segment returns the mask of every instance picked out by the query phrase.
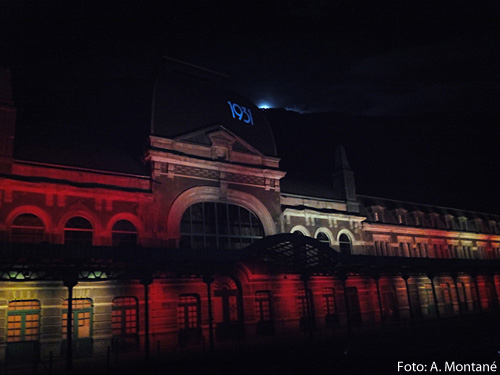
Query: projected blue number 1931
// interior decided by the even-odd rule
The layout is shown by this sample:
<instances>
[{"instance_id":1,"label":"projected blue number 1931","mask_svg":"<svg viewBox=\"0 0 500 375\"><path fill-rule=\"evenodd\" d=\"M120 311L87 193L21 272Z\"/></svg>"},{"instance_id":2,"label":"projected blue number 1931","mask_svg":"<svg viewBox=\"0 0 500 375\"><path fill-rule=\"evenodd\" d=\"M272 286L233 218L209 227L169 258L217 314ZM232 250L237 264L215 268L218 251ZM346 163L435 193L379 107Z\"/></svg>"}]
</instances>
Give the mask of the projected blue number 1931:
<instances>
[{"instance_id":1,"label":"projected blue number 1931","mask_svg":"<svg viewBox=\"0 0 500 375\"><path fill-rule=\"evenodd\" d=\"M237 119L246 123L254 125L253 120L253 118L250 109L228 101L229 106L230 106L233 118Z\"/></svg>"}]
</instances>

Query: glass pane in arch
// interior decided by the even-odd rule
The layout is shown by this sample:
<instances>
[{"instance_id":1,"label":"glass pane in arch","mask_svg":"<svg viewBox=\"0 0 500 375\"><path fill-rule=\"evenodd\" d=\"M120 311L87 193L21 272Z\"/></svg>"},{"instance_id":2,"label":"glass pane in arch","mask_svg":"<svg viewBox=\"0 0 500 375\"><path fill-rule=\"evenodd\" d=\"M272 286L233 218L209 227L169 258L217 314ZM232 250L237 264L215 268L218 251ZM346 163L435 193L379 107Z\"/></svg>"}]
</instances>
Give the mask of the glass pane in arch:
<instances>
[{"instance_id":1,"label":"glass pane in arch","mask_svg":"<svg viewBox=\"0 0 500 375\"><path fill-rule=\"evenodd\" d=\"M137 244L137 230L135 226L130 221L126 220L119 220L113 225L112 232L112 240L113 246L125 245L127 244L131 245L133 244Z\"/></svg>"},{"instance_id":2,"label":"glass pane in arch","mask_svg":"<svg viewBox=\"0 0 500 375\"><path fill-rule=\"evenodd\" d=\"M73 217L66 222L65 228L78 229L88 229L92 230L92 226L90 222L86 219L82 217L76 216L78 217Z\"/></svg>"},{"instance_id":3,"label":"glass pane in arch","mask_svg":"<svg viewBox=\"0 0 500 375\"><path fill-rule=\"evenodd\" d=\"M92 224L86 219L82 217L73 217L66 222L64 233L64 240L65 244L73 244L92 245L93 235L93 231Z\"/></svg>"},{"instance_id":4,"label":"glass pane in arch","mask_svg":"<svg viewBox=\"0 0 500 375\"><path fill-rule=\"evenodd\" d=\"M39 243L43 241L44 229L43 223L38 216L30 213L25 213L17 216L14 220L11 226L11 241L21 243Z\"/></svg>"},{"instance_id":5,"label":"glass pane in arch","mask_svg":"<svg viewBox=\"0 0 500 375\"><path fill-rule=\"evenodd\" d=\"M321 242L330 244L330 240L328 236L328 235L323 232L319 232L316 238Z\"/></svg>"},{"instance_id":6,"label":"glass pane in arch","mask_svg":"<svg viewBox=\"0 0 500 375\"><path fill-rule=\"evenodd\" d=\"M262 225L256 215L243 207L231 204L218 202L201 202L190 206L184 213L181 220L181 239L180 243L182 248L206 248L235 249L244 247L258 239L262 238L264 233Z\"/></svg>"},{"instance_id":7,"label":"glass pane in arch","mask_svg":"<svg viewBox=\"0 0 500 375\"><path fill-rule=\"evenodd\" d=\"M351 242L349 237L345 234L341 234L339 238L339 242L340 252L343 254L347 254L347 255L351 254Z\"/></svg>"}]
</instances>

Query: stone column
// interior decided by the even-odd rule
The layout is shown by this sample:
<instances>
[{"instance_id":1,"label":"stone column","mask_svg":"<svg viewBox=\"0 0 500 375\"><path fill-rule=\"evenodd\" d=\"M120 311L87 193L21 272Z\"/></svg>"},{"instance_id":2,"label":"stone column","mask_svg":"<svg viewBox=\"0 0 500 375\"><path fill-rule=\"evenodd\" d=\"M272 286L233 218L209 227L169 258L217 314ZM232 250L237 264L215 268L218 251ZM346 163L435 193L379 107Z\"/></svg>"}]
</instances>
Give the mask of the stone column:
<instances>
[{"instance_id":1,"label":"stone column","mask_svg":"<svg viewBox=\"0 0 500 375\"><path fill-rule=\"evenodd\" d=\"M203 277L203 282L205 282L207 286L208 308L208 312L209 334L209 350L212 351L214 350L214 341L213 320L212 300L211 295L211 285L214 281L214 277L211 275L207 275Z\"/></svg>"},{"instance_id":2,"label":"stone column","mask_svg":"<svg viewBox=\"0 0 500 375\"><path fill-rule=\"evenodd\" d=\"M145 335L144 333L145 342L144 346L145 350L145 359L148 360L150 359L150 338L149 315L149 287L152 282L152 275L144 275L140 281L144 288L144 302L145 320L144 329Z\"/></svg>"},{"instance_id":3,"label":"stone column","mask_svg":"<svg viewBox=\"0 0 500 375\"><path fill-rule=\"evenodd\" d=\"M312 295L310 295L308 287L308 283L309 277L307 274L305 274L301 276L302 283L303 282L305 297L306 317L305 315L306 321L306 330L310 338L314 337L313 336L313 327L312 327L314 316L313 318L313 313L314 309L313 308L311 299Z\"/></svg>"},{"instance_id":4,"label":"stone column","mask_svg":"<svg viewBox=\"0 0 500 375\"><path fill-rule=\"evenodd\" d=\"M385 317L383 311L383 307L382 303L380 290L379 283L380 275L376 274L372 275L372 276L375 281L376 285L377 293L378 304L380 317L381 321L381 326L384 327L385 327Z\"/></svg>"},{"instance_id":5,"label":"stone column","mask_svg":"<svg viewBox=\"0 0 500 375\"><path fill-rule=\"evenodd\" d=\"M68 300L67 323L66 329L67 333L67 338L66 361L66 371L73 371L73 334L72 330L73 320L73 308L72 304L73 298L73 289L77 284L78 280L78 276L75 274L69 274L64 277L63 282L64 286L68 288Z\"/></svg>"},{"instance_id":6,"label":"stone column","mask_svg":"<svg viewBox=\"0 0 500 375\"><path fill-rule=\"evenodd\" d=\"M346 322L349 335L352 331L351 321L351 313L346 291L346 281L348 276L346 274L342 274L339 276L342 281L343 288L344 300L346 315Z\"/></svg>"},{"instance_id":7,"label":"stone column","mask_svg":"<svg viewBox=\"0 0 500 375\"><path fill-rule=\"evenodd\" d=\"M492 285L491 286L493 297L493 299L492 304L494 309L498 309L499 305L498 300L498 296L495 283L495 275L493 274L489 277L491 277L491 281Z\"/></svg>"},{"instance_id":8,"label":"stone column","mask_svg":"<svg viewBox=\"0 0 500 375\"><path fill-rule=\"evenodd\" d=\"M434 279L435 275L431 273L428 273L427 275L431 282L433 297L435 304L436 315L438 319L440 318L440 314L439 309L437 296L434 283Z\"/></svg>"},{"instance_id":9,"label":"stone column","mask_svg":"<svg viewBox=\"0 0 500 375\"><path fill-rule=\"evenodd\" d=\"M478 306L480 312L482 313L483 311L482 307L481 298L480 292L478 284L478 275L476 274L471 274L471 277L474 281L476 291Z\"/></svg>"},{"instance_id":10,"label":"stone column","mask_svg":"<svg viewBox=\"0 0 500 375\"><path fill-rule=\"evenodd\" d=\"M405 282L406 291L407 295L409 309L410 319L413 324L414 322L414 316L413 309L409 287L409 283L408 282L410 275L406 273L403 273L401 276Z\"/></svg>"},{"instance_id":11,"label":"stone column","mask_svg":"<svg viewBox=\"0 0 500 375\"><path fill-rule=\"evenodd\" d=\"M461 306L462 300L461 302L460 297L458 283L458 274L456 273L452 273L451 276L452 277L454 281L457 298L457 302L459 307L459 313L461 317L463 317L462 304Z\"/></svg>"}]
</instances>

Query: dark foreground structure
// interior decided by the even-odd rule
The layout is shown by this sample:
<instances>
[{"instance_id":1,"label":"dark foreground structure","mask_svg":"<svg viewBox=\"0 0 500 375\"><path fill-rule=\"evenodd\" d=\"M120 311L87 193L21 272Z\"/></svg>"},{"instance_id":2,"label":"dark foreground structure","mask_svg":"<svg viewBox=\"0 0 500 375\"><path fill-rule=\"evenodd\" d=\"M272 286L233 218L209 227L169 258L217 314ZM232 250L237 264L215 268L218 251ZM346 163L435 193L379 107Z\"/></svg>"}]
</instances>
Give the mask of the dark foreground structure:
<instances>
[{"instance_id":1,"label":"dark foreground structure","mask_svg":"<svg viewBox=\"0 0 500 375\"><path fill-rule=\"evenodd\" d=\"M280 167L272 130L262 112L242 96L222 89L213 73L180 65L164 70L154 87L150 131L141 157L136 159L130 149L115 146L113 139L86 138L72 133L77 142L37 142L36 147L14 143L16 118L8 71L1 70L0 115L0 361L10 366L27 360L45 364L62 358L68 371L85 358L143 358L151 360L159 353L197 352L222 354L255 342L290 345L290 353L324 353L313 347L331 348L332 358L358 358L363 343L377 343L380 348L399 347L393 326L414 327L402 338L417 337L419 332L439 332L440 322L455 331L454 321L474 323L476 314L494 320L498 304L500 241L500 216L357 195L353 173L342 148L337 148L331 186L319 187L307 181L289 181ZM374 332L392 332L387 342ZM288 367L296 355L283 357ZM352 338L366 332L359 340L353 347Z\"/></svg>"}]
</instances>

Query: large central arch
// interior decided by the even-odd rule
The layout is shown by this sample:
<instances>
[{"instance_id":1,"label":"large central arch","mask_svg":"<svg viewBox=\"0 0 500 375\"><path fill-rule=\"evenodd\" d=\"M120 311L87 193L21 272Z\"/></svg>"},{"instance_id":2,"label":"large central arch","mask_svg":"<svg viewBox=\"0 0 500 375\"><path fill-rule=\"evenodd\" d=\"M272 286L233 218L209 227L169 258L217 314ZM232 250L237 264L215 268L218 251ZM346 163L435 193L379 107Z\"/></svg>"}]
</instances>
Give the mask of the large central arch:
<instances>
[{"instance_id":1,"label":"large central arch","mask_svg":"<svg viewBox=\"0 0 500 375\"><path fill-rule=\"evenodd\" d=\"M258 218L262 224L265 236L275 235L276 231L276 226L271 215L263 203L253 195L243 192L237 190L229 189L223 194L220 187L202 186L189 189L178 196L172 205L167 218L167 239L178 241L180 238L180 224L182 216L189 206L202 202L223 202L240 206L252 211Z\"/></svg>"}]
</instances>

